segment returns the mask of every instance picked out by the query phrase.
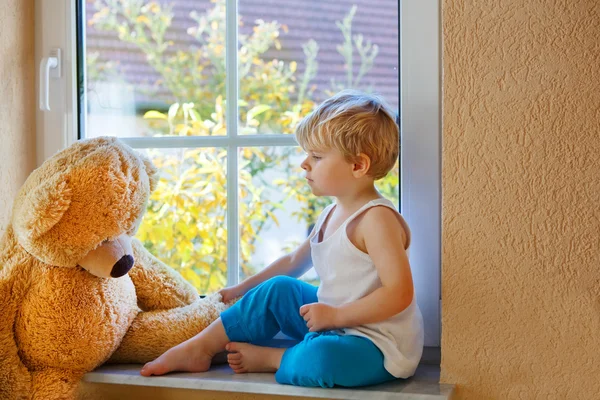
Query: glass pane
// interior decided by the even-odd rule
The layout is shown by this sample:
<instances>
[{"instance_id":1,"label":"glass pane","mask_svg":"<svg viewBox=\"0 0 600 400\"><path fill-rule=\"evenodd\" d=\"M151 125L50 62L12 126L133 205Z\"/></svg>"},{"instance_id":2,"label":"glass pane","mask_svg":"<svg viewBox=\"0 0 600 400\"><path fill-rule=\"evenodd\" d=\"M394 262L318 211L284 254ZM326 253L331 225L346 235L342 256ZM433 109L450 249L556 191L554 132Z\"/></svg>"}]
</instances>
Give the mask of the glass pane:
<instances>
[{"instance_id":1,"label":"glass pane","mask_svg":"<svg viewBox=\"0 0 600 400\"><path fill-rule=\"evenodd\" d=\"M171 0L167 1L135 0L81 0L84 9L85 55L85 69L87 104L81 105L87 114L87 129L84 136L114 135L122 137L177 135L225 135L225 2L206 0Z\"/></svg>"},{"instance_id":2,"label":"glass pane","mask_svg":"<svg viewBox=\"0 0 600 400\"><path fill-rule=\"evenodd\" d=\"M299 119L312 109L315 105L339 90L351 88L380 94L398 111L398 0L303 0L300 6L284 6L271 0L239 0L240 27L239 32L240 99L240 134L292 133Z\"/></svg>"},{"instance_id":3,"label":"glass pane","mask_svg":"<svg viewBox=\"0 0 600 400\"><path fill-rule=\"evenodd\" d=\"M305 156L300 147L247 147L240 150L240 200L239 204L240 220L240 281L256 273L280 257L292 251L307 238L319 213L333 200L328 198L318 198L311 194L300 165ZM311 270L301 278L318 286L316 274Z\"/></svg>"},{"instance_id":4,"label":"glass pane","mask_svg":"<svg viewBox=\"0 0 600 400\"><path fill-rule=\"evenodd\" d=\"M399 162L396 162L394 168L383 178L375 182L375 186L380 193L385 197L394 203L397 210L400 211L400 198L399 187L400 173Z\"/></svg>"},{"instance_id":5,"label":"glass pane","mask_svg":"<svg viewBox=\"0 0 600 400\"><path fill-rule=\"evenodd\" d=\"M150 199L142 224L136 235L150 252L162 261L176 270L202 294L213 293L226 285L227 279L226 178L227 154L225 149L219 148L210 149L148 149L144 152L150 157L159 171L160 180Z\"/></svg>"},{"instance_id":6,"label":"glass pane","mask_svg":"<svg viewBox=\"0 0 600 400\"><path fill-rule=\"evenodd\" d=\"M258 272L280 257L296 249L308 236L322 210L335 199L314 196L304 178L305 174L300 165L305 156L304 152L298 147L247 147L240 150L240 200L239 204L240 220L240 281ZM398 206L398 170L397 165L387 176L376 183L378 190ZM319 285L319 279L312 268L301 279L315 285Z\"/></svg>"}]
</instances>

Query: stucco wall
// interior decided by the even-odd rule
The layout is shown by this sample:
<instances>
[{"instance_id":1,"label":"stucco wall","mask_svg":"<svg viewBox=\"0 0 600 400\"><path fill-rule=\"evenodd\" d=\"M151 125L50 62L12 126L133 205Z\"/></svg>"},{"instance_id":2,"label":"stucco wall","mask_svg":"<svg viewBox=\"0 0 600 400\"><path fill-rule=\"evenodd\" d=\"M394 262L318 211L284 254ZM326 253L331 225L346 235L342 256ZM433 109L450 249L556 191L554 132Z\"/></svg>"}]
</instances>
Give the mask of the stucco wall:
<instances>
[{"instance_id":1,"label":"stucco wall","mask_svg":"<svg viewBox=\"0 0 600 400\"><path fill-rule=\"evenodd\" d=\"M596 0L507 0L443 0L443 154L442 381L458 384L457 399L600 399L600 3Z\"/></svg>"},{"instance_id":2,"label":"stucco wall","mask_svg":"<svg viewBox=\"0 0 600 400\"><path fill-rule=\"evenodd\" d=\"M0 235L4 232L9 220L12 202L18 190L29 174L35 167L35 103L34 29L34 0L3 0L0 6L0 177Z\"/></svg>"},{"instance_id":3,"label":"stucco wall","mask_svg":"<svg viewBox=\"0 0 600 400\"><path fill-rule=\"evenodd\" d=\"M442 381L458 384L457 398L474 399L597 398L600 391L600 319L600 211L600 57L600 7L595 0L568 1L512 0L508 2L443 0L444 66L443 197L443 289ZM0 231L6 228L13 196L34 166L35 99L34 86L33 0L4 0L0 14L0 159Z\"/></svg>"}]
</instances>

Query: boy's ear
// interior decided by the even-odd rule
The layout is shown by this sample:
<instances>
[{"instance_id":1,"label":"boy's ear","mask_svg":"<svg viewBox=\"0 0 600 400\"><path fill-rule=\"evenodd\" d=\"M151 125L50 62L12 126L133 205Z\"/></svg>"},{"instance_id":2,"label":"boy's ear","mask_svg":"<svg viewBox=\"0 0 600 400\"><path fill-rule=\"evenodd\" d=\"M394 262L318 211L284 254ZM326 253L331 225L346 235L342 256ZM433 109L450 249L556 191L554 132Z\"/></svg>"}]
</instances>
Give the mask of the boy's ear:
<instances>
[{"instance_id":1,"label":"boy's ear","mask_svg":"<svg viewBox=\"0 0 600 400\"><path fill-rule=\"evenodd\" d=\"M371 161L369 156L363 153L361 153L355 157L353 165L353 173L356 178L361 177L367 174L370 168Z\"/></svg>"}]
</instances>

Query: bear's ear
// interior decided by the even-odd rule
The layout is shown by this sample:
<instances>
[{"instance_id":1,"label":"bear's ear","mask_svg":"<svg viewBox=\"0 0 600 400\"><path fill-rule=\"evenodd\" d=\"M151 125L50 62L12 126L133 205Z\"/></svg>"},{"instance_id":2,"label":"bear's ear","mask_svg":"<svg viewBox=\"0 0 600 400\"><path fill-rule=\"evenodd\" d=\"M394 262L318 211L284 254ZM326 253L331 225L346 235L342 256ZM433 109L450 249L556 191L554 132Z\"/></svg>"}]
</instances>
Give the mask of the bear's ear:
<instances>
[{"instance_id":1,"label":"bear's ear","mask_svg":"<svg viewBox=\"0 0 600 400\"><path fill-rule=\"evenodd\" d=\"M47 232L60 221L64 214L70 206L72 194L68 182L64 180L62 176L58 176L54 179L50 179L28 193L24 193L19 204L15 204L15 211L13 214L13 224L17 230L31 239L37 238Z\"/></svg>"},{"instance_id":2,"label":"bear's ear","mask_svg":"<svg viewBox=\"0 0 600 400\"><path fill-rule=\"evenodd\" d=\"M150 194L154 191L158 183L159 178L157 169L149 158L145 155L141 153L138 153L145 167L145 169L149 179L150 189Z\"/></svg>"}]
</instances>

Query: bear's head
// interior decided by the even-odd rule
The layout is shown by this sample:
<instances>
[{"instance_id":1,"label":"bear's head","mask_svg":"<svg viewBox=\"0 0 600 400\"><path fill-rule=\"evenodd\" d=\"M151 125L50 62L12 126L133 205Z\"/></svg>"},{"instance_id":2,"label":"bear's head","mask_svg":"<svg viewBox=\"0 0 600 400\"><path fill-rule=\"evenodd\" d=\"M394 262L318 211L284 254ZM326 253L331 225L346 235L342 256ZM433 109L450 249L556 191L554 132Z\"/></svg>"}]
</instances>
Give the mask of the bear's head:
<instances>
[{"instance_id":1,"label":"bear's head","mask_svg":"<svg viewBox=\"0 0 600 400\"><path fill-rule=\"evenodd\" d=\"M113 137L100 137L79 141L51 157L30 175L20 190L15 200L11 221L17 241L29 254L46 264L66 268L80 266L99 277L118 277L127 273L133 264L130 240L137 230L144 214L148 198L158 179L156 169L148 159Z\"/></svg>"}]
</instances>

